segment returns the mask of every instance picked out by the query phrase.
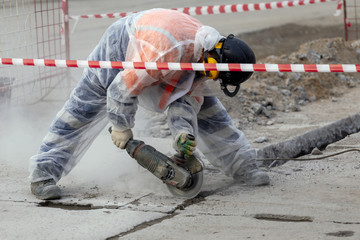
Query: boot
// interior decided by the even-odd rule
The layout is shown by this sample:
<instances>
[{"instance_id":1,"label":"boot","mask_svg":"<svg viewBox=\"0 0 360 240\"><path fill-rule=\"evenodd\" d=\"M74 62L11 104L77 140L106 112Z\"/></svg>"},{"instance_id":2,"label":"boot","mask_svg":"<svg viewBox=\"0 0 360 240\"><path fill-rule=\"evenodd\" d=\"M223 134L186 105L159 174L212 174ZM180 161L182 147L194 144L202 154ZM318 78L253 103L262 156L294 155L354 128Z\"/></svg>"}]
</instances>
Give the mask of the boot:
<instances>
[{"instance_id":1,"label":"boot","mask_svg":"<svg viewBox=\"0 0 360 240\"><path fill-rule=\"evenodd\" d=\"M267 185L270 183L270 179L267 173L264 172L258 169L254 169L241 175L236 175L235 173L234 177L233 177L236 182L243 183L250 186L260 186Z\"/></svg>"},{"instance_id":2,"label":"boot","mask_svg":"<svg viewBox=\"0 0 360 240\"><path fill-rule=\"evenodd\" d=\"M57 199L61 198L61 189L58 187L53 179L47 179L49 180L38 181L40 182L35 182L31 183L31 191L38 199L45 200L50 200Z\"/></svg>"}]
</instances>

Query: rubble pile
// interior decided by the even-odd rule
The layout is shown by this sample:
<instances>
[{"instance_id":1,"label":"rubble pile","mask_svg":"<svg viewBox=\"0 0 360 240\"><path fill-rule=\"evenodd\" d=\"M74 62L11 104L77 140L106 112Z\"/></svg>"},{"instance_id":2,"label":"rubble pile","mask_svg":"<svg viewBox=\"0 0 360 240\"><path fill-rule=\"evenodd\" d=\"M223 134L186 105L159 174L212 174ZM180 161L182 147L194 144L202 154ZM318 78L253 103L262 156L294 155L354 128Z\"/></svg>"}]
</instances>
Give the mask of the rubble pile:
<instances>
[{"instance_id":1,"label":"rubble pile","mask_svg":"<svg viewBox=\"0 0 360 240\"><path fill-rule=\"evenodd\" d=\"M278 73L256 72L251 79L244 83L238 95L232 98L225 97L218 94L219 97L240 129L242 125L255 123L260 125L273 124L277 111L286 112L301 111L301 107L315 101L322 99L329 98L334 101L350 88L356 87L359 83L359 77L357 73L294 73L290 72ZM360 40L350 42L346 42L343 38L330 38L311 41L301 45L298 51L292 53L279 56L269 56L263 59L258 60L257 63L289 64L356 64L360 57Z\"/></svg>"}]
</instances>

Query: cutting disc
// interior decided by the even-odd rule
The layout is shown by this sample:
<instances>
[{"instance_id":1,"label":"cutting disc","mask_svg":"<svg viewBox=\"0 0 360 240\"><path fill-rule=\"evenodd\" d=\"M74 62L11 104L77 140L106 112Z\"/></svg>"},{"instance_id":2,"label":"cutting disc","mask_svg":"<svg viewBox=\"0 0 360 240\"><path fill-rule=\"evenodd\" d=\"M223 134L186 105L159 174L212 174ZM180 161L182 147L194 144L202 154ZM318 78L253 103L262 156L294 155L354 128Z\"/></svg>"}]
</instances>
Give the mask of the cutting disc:
<instances>
[{"instance_id":1,"label":"cutting disc","mask_svg":"<svg viewBox=\"0 0 360 240\"><path fill-rule=\"evenodd\" d=\"M190 199L196 197L201 190L201 189L203 182L203 171L202 171L192 174L192 182L190 186L185 189L179 189L171 185L167 184L167 187L171 194L177 197L185 198Z\"/></svg>"}]
</instances>

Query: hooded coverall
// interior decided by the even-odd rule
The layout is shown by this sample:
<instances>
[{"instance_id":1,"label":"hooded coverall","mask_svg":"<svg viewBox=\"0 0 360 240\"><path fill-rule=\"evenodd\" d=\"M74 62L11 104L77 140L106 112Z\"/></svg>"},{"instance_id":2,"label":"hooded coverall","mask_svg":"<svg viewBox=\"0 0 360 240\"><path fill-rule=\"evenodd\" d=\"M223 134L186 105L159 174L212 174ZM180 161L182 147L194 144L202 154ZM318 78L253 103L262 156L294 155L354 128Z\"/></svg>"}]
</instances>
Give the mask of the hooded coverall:
<instances>
[{"instance_id":1,"label":"hooded coverall","mask_svg":"<svg viewBox=\"0 0 360 240\"><path fill-rule=\"evenodd\" d=\"M167 111L168 124L175 140L180 133L192 133L198 141L198 148L213 165L222 169L224 173L231 176L257 168L255 161L256 152L251 147L243 133L234 126L226 110L216 97L207 95L206 77L199 77L192 71L113 69L89 68L84 70L82 77L68 99L51 124L48 133L45 137L38 153L30 159L30 181L35 182L50 179L57 181L72 170L96 137L109 121L119 129L126 130L134 127L134 118L138 105L150 110L160 112ZM173 10L154 9L130 15L115 22L106 31L98 44L89 56L88 60L103 61L156 62L198 62L203 49L211 50L222 36L215 29L203 25L197 20L187 15Z\"/></svg>"}]
</instances>

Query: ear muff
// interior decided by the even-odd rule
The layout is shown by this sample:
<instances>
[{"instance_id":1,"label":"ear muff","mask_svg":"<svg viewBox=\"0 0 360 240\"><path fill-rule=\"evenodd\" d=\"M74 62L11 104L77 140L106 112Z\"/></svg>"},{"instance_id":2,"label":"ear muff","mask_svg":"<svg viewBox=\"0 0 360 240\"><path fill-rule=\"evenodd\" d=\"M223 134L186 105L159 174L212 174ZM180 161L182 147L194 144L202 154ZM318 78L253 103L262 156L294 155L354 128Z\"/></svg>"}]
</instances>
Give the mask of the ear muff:
<instances>
[{"instance_id":1,"label":"ear muff","mask_svg":"<svg viewBox=\"0 0 360 240\"><path fill-rule=\"evenodd\" d=\"M204 73L207 77L211 79L215 79L219 77L219 71L214 71L214 70L212 71L204 71ZM221 54L221 50L223 46L224 40L223 38L222 40L218 42L215 46L214 50L216 51L220 58ZM204 56L204 63L217 63L219 62L215 59L211 57L207 57L207 55L208 51L205 51Z\"/></svg>"},{"instance_id":2,"label":"ear muff","mask_svg":"<svg viewBox=\"0 0 360 240\"><path fill-rule=\"evenodd\" d=\"M219 71L215 71L214 70L210 71L204 71L204 73L207 77L211 79L215 79L218 78L219 74ZM215 64L217 63L216 59L215 59L211 57L206 57L204 63L215 63ZM207 55L206 52L205 55Z\"/></svg>"}]
</instances>

